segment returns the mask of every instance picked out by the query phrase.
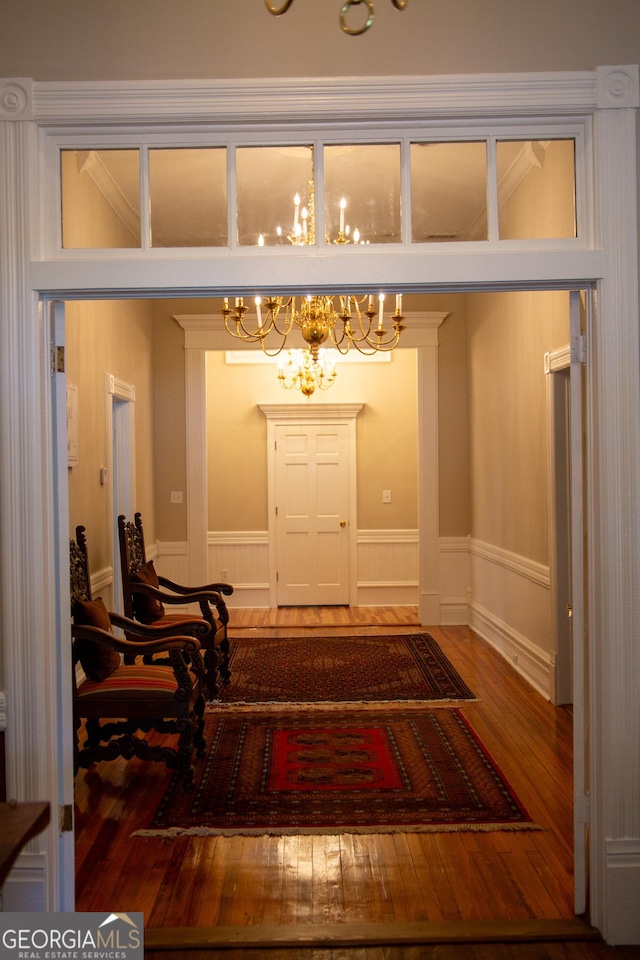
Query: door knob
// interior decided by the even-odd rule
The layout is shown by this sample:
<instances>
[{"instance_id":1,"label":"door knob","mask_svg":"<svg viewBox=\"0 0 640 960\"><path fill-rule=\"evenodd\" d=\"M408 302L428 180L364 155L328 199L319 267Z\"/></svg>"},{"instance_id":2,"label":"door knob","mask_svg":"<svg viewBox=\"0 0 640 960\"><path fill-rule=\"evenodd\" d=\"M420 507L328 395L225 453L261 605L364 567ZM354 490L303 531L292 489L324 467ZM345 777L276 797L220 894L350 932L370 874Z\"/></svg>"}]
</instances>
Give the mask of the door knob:
<instances>
[{"instance_id":1,"label":"door knob","mask_svg":"<svg viewBox=\"0 0 640 960\"><path fill-rule=\"evenodd\" d=\"M341 520L340 522L340 526L342 527L346 527L347 523L347 521L345 520Z\"/></svg>"},{"instance_id":2,"label":"door knob","mask_svg":"<svg viewBox=\"0 0 640 960\"><path fill-rule=\"evenodd\" d=\"M571 604L567 604L566 607L566 615L568 618L572 618L573 614L573 609Z\"/></svg>"}]
</instances>

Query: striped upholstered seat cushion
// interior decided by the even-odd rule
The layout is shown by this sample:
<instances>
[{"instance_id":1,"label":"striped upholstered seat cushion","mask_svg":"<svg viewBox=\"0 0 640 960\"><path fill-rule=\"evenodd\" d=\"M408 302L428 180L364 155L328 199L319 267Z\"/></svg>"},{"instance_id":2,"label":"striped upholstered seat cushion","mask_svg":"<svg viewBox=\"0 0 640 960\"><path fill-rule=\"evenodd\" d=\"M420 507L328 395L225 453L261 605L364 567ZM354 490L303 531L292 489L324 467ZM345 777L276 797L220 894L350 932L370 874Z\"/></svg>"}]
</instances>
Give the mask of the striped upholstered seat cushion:
<instances>
[{"instance_id":1,"label":"striped upholstered seat cushion","mask_svg":"<svg viewBox=\"0 0 640 960\"><path fill-rule=\"evenodd\" d=\"M90 701L97 699L111 698L120 700L125 696L144 699L170 700L174 698L177 687L175 676L171 667L151 664L122 665L104 681L98 682L86 679L78 688L78 699Z\"/></svg>"}]
</instances>

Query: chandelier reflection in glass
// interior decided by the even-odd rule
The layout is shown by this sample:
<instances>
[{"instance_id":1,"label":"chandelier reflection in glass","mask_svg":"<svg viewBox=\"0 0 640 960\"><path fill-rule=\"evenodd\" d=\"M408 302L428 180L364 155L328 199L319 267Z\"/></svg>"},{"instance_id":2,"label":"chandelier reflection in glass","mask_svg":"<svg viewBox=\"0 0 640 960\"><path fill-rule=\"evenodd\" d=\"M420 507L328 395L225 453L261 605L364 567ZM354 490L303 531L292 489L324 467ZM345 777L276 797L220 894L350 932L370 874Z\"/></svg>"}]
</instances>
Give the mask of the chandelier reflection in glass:
<instances>
[{"instance_id":1,"label":"chandelier reflection in glass","mask_svg":"<svg viewBox=\"0 0 640 960\"><path fill-rule=\"evenodd\" d=\"M300 194L296 193L293 198L293 216L291 229L285 233L280 225L276 227L275 234L278 243L288 240L292 245L315 245L315 201L313 183L309 182L309 201L308 206L302 205ZM327 243L342 244L363 244L367 242L361 239L360 231L356 226L352 231L350 225L345 222L345 212L348 204L346 198L342 197L339 202L339 228L337 237L332 238L327 235ZM258 237L258 246L264 247L267 235L261 233Z\"/></svg>"},{"instance_id":2,"label":"chandelier reflection in glass","mask_svg":"<svg viewBox=\"0 0 640 960\"><path fill-rule=\"evenodd\" d=\"M345 0L341 9L340 16L340 23L343 31L347 34L353 36L360 35L367 31L372 25L374 20L374 7L373 0ZM367 19L363 26L358 27L350 26L347 22L347 17L351 8L359 5L364 2L367 12ZM283 14L291 7L293 0L281 0L281 4L279 7L274 5L273 0L265 0L265 4L269 12L275 16L279 16ZM408 0L391 0L392 6L399 10L403 10L407 7Z\"/></svg>"},{"instance_id":3,"label":"chandelier reflection in glass","mask_svg":"<svg viewBox=\"0 0 640 960\"><path fill-rule=\"evenodd\" d=\"M336 379L337 373L334 361L328 357L328 352L325 348L318 351L318 357L314 360L308 350L297 349L287 351L286 358L279 361L278 378L285 389L299 389L303 395L308 398L318 389L325 390L329 389Z\"/></svg>"},{"instance_id":4,"label":"chandelier reflection in glass","mask_svg":"<svg viewBox=\"0 0 640 960\"><path fill-rule=\"evenodd\" d=\"M246 343L259 344L264 353L276 357L285 347L291 333L297 329L306 343L313 362L318 360L320 346L333 346L343 355L353 348L366 355L393 350L398 345L402 332L405 328L402 313L402 294L395 294L395 311L387 318L384 312L385 295L380 293L376 304L373 296L356 297L351 295L315 295L302 298L255 297L256 319L249 323L248 310L243 297L235 297L235 308L229 307L229 297L224 298L222 313L226 330L234 337Z\"/></svg>"}]
</instances>

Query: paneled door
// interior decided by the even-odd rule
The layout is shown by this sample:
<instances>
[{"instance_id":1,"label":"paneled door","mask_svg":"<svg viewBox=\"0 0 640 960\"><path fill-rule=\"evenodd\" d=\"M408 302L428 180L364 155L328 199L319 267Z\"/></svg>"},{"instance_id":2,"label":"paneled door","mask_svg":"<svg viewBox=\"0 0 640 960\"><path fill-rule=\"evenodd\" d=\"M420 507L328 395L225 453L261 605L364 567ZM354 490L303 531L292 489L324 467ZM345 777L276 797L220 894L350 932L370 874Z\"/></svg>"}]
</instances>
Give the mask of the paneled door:
<instances>
[{"instance_id":1,"label":"paneled door","mask_svg":"<svg viewBox=\"0 0 640 960\"><path fill-rule=\"evenodd\" d=\"M346 423L280 424L275 426L275 496L278 605L339 605L349 603L349 461L348 453L349 429Z\"/></svg>"}]
</instances>

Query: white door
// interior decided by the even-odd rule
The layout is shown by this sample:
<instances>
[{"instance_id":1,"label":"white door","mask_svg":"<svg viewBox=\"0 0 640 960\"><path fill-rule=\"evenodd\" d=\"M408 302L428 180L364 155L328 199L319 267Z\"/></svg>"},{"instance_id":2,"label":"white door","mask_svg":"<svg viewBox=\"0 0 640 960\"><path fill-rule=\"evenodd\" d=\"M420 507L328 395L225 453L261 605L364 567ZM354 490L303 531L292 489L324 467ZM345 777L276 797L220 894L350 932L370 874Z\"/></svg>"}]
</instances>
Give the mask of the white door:
<instances>
[{"instance_id":1,"label":"white door","mask_svg":"<svg viewBox=\"0 0 640 960\"><path fill-rule=\"evenodd\" d=\"M277 424L275 434L275 494L276 516L277 586L278 605L330 605L349 604L349 464L348 459L349 427L345 424Z\"/></svg>"}]
</instances>

